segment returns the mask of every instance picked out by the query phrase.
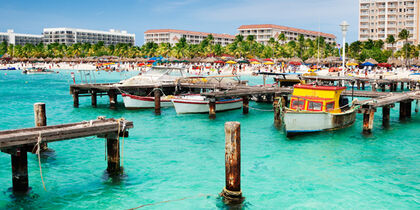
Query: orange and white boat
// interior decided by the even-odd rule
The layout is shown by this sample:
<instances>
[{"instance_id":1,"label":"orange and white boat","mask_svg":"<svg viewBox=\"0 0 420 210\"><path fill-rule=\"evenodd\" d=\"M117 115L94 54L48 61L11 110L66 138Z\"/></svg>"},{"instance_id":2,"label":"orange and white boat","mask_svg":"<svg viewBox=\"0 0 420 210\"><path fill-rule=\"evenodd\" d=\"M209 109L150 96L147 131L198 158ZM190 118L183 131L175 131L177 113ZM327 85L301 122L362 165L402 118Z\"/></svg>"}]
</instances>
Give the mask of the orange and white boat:
<instances>
[{"instance_id":1,"label":"orange and white boat","mask_svg":"<svg viewBox=\"0 0 420 210\"><path fill-rule=\"evenodd\" d=\"M146 96L141 96L126 94L123 93L122 95L125 107L128 109L141 109L154 108L155 106L154 97ZM173 96L162 96L161 99L160 104L161 102L161 107L173 107L173 103L170 101L175 97Z\"/></svg>"}]
</instances>

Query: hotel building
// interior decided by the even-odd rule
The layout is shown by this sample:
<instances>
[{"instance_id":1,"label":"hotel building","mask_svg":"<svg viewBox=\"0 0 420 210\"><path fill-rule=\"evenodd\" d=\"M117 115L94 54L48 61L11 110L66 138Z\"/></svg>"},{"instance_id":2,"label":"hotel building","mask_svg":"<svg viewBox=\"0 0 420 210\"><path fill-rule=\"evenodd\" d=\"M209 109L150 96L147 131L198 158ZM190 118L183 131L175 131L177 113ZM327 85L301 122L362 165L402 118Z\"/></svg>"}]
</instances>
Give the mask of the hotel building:
<instances>
[{"instance_id":1,"label":"hotel building","mask_svg":"<svg viewBox=\"0 0 420 210\"><path fill-rule=\"evenodd\" d=\"M35 45L41 43L43 39L43 36L41 35L23 34L15 33L14 30L10 29L6 31L8 32L0 32L0 43L5 42L9 44L18 45L33 44Z\"/></svg>"},{"instance_id":2,"label":"hotel building","mask_svg":"<svg viewBox=\"0 0 420 210\"><path fill-rule=\"evenodd\" d=\"M214 37L213 44L219 44L225 46L233 42L236 36L226 34L222 34L208 33L191 31L180 30L170 29L157 29L155 30L147 30L144 34L144 43L153 42L158 44L163 43L168 43L173 44L177 43L183 36L186 40L188 44L199 44L210 34Z\"/></svg>"},{"instance_id":3,"label":"hotel building","mask_svg":"<svg viewBox=\"0 0 420 210\"><path fill-rule=\"evenodd\" d=\"M419 31L420 25L419 16L420 0L359 0L359 41L367 41L368 39L377 40L381 39L385 41L388 35L393 35L396 40L398 40L398 35L401 30L405 29L409 31L410 37L408 41L412 44L419 44ZM404 41L399 41L393 46L398 49L403 46ZM391 47L391 44L386 44L387 49Z\"/></svg>"},{"instance_id":4,"label":"hotel building","mask_svg":"<svg viewBox=\"0 0 420 210\"><path fill-rule=\"evenodd\" d=\"M264 44L268 44L269 39L272 38L277 39L280 34L284 33L286 38L286 42L292 41L292 40L296 41L300 35L303 35L306 40L308 38L313 40L319 36L325 38L325 42L331 44L335 43L336 36L332 34L325 33L307 30L289 27L271 24L259 24L255 25L243 25L238 28L239 33L245 38L250 35L254 35L257 42Z\"/></svg>"},{"instance_id":5,"label":"hotel building","mask_svg":"<svg viewBox=\"0 0 420 210\"><path fill-rule=\"evenodd\" d=\"M130 34L125 31L121 31L112 29L109 31L103 31L82 29L66 28L46 28L43 30L44 42L46 44L57 43L69 45L77 43L88 43L95 44L101 41L103 41L105 45L114 45L119 43L123 43L130 44L134 45L135 41L135 34Z\"/></svg>"}]
</instances>

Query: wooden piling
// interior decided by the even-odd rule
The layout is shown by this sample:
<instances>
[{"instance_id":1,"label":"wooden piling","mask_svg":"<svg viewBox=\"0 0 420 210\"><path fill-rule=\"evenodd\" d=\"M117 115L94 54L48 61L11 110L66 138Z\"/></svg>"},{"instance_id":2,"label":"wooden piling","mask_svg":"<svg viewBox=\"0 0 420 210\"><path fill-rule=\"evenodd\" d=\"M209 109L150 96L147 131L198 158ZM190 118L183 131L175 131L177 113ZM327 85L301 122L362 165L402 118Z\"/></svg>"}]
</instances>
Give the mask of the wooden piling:
<instances>
[{"instance_id":1,"label":"wooden piling","mask_svg":"<svg viewBox=\"0 0 420 210\"><path fill-rule=\"evenodd\" d=\"M356 82L357 88L357 90L361 90L360 89L361 84L359 80Z\"/></svg>"},{"instance_id":2,"label":"wooden piling","mask_svg":"<svg viewBox=\"0 0 420 210\"><path fill-rule=\"evenodd\" d=\"M91 103L92 107L97 107L97 95L96 91L92 91L91 94Z\"/></svg>"},{"instance_id":3,"label":"wooden piling","mask_svg":"<svg viewBox=\"0 0 420 210\"><path fill-rule=\"evenodd\" d=\"M160 115L161 113L161 93L160 89L156 88L154 90L154 95L155 109L155 113L156 115Z\"/></svg>"},{"instance_id":4,"label":"wooden piling","mask_svg":"<svg viewBox=\"0 0 420 210\"><path fill-rule=\"evenodd\" d=\"M405 87L404 86L404 82L401 82L401 91L404 91Z\"/></svg>"},{"instance_id":5,"label":"wooden piling","mask_svg":"<svg viewBox=\"0 0 420 210\"><path fill-rule=\"evenodd\" d=\"M361 82L362 86L362 90L365 90L365 82L363 81Z\"/></svg>"},{"instance_id":6,"label":"wooden piling","mask_svg":"<svg viewBox=\"0 0 420 210\"><path fill-rule=\"evenodd\" d=\"M384 84L379 85L381 86L382 93L383 92L387 91L386 90L386 85Z\"/></svg>"},{"instance_id":7,"label":"wooden piling","mask_svg":"<svg viewBox=\"0 0 420 210\"><path fill-rule=\"evenodd\" d=\"M120 172L121 170L120 165L120 161L119 142L118 135L117 133L113 133L106 136L107 146L107 162L108 160L107 172L110 174L115 174Z\"/></svg>"},{"instance_id":8,"label":"wooden piling","mask_svg":"<svg viewBox=\"0 0 420 210\"><path fill-rule=\"evenodd\" d=\"M411 118L412 103L411 99L410 101L409 99L406 103L406 107L405 110L406 114L405 114L407 118Z\"/></svg>"},{"instance_id":9,"label":"wooden piling","mask_svg":"<svg viewBox=\"0 0 420 210\"><path fill-rule=\"evenodd\" d=\"M47 126L46 108L45 103L35 103L34 106L34 111L35 127ZM48 150L48 146L46 142L42 142L40 146L40 151L43 152Z\"/></svg>"},{"instance_id":10,"label":"wooden piling","mask_svg":"<svg viewBox=\"0 0 420 210\"><path fill-rule=\"evenodd\" d=\"M374 91L375 93L376 89L376 83L371 83L372 91Z\"/></svg>"},{"instance_id":11,"label":"wooden piling","mask_svg":"<svg viewBox=\"0 0 420 210\"><path fill-rule=\"evenodd\" d=\"M216 117L216 99L214 98L209 98L209 118L211 119L215 119Z\"/></svg>"},{"instance_id":12,"label":"wooden piling","mask_svg":"<svg viewBox=\"0 0 420 210\"><path fill-rule=\"evenodd\" d=\"M418 113L419 111L419 107L420 109L419 105L420 107L419 100L416 100L415 112Z\"/></svg>"},{"instance_id":13,"label":"wooden piling","mask_svg":"<svg viewBox=\"0 0 420 210\"><path fill-rule=\"evenodd\" d=\"M29 187L28 177L27 158L27 152L26 148L21 147L23 148L16 148L15 152L11 154L12 176L13 188L13 192L23 193L28 191Z\"/></svg>"},{"instance_id":14,"label":"wooden piling","mask_svg":"<svg viewBox=\"0 0 420 210\"><path fill-rule=\"evenodd\" d=\"M279 103L283 103L283 101L284 99L279 97L275 97L273 102L274 116L274 125L277 127L281 127L282 123L282 117L281 119L282 110L280 108Z\"/></svg>"},{"instance_id":15,"label":"wooden piling","mask_svg":"<svg viewBox=\"0 0 420 210\"><path fill-rule=\"evenodd\" d=\"M248 96L244 96L242 97L243 101L243 114L248 114L249 112L249 98Z\"/></svg>"},{"instance_id":16,"label":"wooden piling","mask_svg":"<svg viewBox=\"0 0 420 210\"><path fill-rule=\"evenodd\" d=\"M373 123L375 110L371 108L367 108L369 109L365 109L363 113L363 133L368 134L370 134L372 131L373 127Z\"/></svg>"},{"instance_id":17,"label":"wooden piling","mask_svg":"<svg viewBox=\"0 0 420 210\"><path fill-rule=\"evenodd\" d=\"M78 91L75 90L73 93L73 106L76 108L80 107L79 106L79 95Z\"/></svg>"},{"instance_id":18,"label":"wooden piling","mask_svg":"<svg viewBox=\"0 0 420 210\"><path fill-rule=\"evenodd\" d=\"M390 119L390 106L387 105L382 107L383 115L383 126L385 127L389 127Z\"/></svg>"},{"instance_id":19,"label":"wooden piling","mask_svg":"<svg viewBox=\"0 0 420 210\"><path fill-rule=\"evenodd\" d=\"M225 125L225 187L220 195L223 197L225 202L229 204L237 204L242 202L243 200L240 184L241 172L241 155L240 146L241 142L240 129L240 122L226 122Z\"/></svg>"},{"instance_id":20,"label":"wooden piling","mask_svg":"<svg viewBox=\"0 0 420 210\"><path fill-rule=\"evenodd\" d=\"M109 91L108 93L110 104L110 108L112 109L116 109L117 101L117 93L114 91Z\"/></svg>"},{"instance_id":21,"label":"wooden piling","mask_svg":"<svg viewBox=\"0 0 420 210\"><path fill-rule=\"evenodd\" d=\"M406 119L406 103L405 101L401 101L400 104L400 112L399 119L402 120Z\"/></svg>"}]
</instances>

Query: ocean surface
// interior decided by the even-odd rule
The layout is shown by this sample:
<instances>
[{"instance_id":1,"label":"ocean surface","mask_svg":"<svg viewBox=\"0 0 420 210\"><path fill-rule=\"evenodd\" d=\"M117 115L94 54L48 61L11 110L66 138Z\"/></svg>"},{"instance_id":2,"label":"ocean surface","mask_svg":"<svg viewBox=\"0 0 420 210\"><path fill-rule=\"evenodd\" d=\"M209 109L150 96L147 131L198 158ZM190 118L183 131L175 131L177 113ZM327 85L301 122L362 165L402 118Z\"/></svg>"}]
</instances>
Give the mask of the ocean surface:
<instances>
[{"instance_id":1,"label":"ocean surface","mask_svg":"<svg viewBox=\"0 0 420 210\"><path fill-rule=\"evenodd\" d=\"M242 190L245 197L244 209L420 209L420 115L413 111L412 118L400 123L399 118L399 104L391 110L391 125L389 129L382 128L382 109L376 111L373 134L367 136L362 134L362 115L358 113L356 123L351 127L337 131L312 134L291 139L286 138L283 131L275 128L270 104L250 102L251 109L249 115L243 115L241 110L218 113L216 120L210 120L206 114L177 115L173 108L163 108L161 116L155 116L153 110L124 110L121 96L118 96L118 110L109 110L108 97L98 97L98 108L91 108L90 97L80 97L80 108L73 108L73 100L68 88L72 82L69 71L62 70L59 74L43 75L24 75L16 71L0 71L0 105L1 115L0 126L1 130L34 127L33 104L37 102L46 102L47 124L51 125L95 119L100 116L123 118L134 122L134 127L124 141L122 157L124 174L120 179L111 179L106 174L105 148L104 139L93 137L49 143L49 147L55 151L51 156L42 158L42 170L47 192L43 189L36 155L28 153L29 184L32 189L27 196L15 197L12 192L11 157L5 153L0 154L0 209L125 209L172 200L172 201L144 207L144 209L228 209L217 196L224 187L224 122L229 121L241 121ZM96 82L110 82L128 78L130 74L101 72L95 74ZM252 84L263 83L261 78L247 77Z\"/></svg>"}]
</instances>

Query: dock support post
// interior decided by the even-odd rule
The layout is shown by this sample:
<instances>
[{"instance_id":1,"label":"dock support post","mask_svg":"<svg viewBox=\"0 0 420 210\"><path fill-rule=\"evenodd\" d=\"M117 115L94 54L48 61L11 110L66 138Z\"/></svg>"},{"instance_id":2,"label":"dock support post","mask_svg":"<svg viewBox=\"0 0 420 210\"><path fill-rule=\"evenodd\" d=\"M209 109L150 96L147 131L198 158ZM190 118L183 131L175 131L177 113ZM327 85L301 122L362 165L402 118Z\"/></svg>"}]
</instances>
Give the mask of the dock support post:
<instances>
[{"instance_id":1,"label":"dock support post","mask_svg":"<svg viewBox=\"0 0 420 210\"><path fill-rule=\"evenodd\" d=\"M360 83L359 79L356 83L357 87L357 90L360 90L361 81Z\"/></svg>"},{"instance_id":2,"label":"dock support post","mask_svg":"<svg viewBox=\"0 0 420 210\"><path fill-rule=\"evenodd\" d=\"M284 99L280 97L275 97L273 102L274 114L274 125L277 127L281 127L282 123L281 112L283 111L280 108L279 103L282 103L283 105L283 101Z\"/></svg>"},{"instance_id":3,"label":"dock support post","mask_svg":"<svg viewBox=\"0 0 420 210\"><path fill-rule=\"evenodd\" d=\"M383 126L385 127L389 127L390 119L390 107L391 106L387 105L382 107L383 115Z\"/></svg>"},{"instance_id":4,"label":"dock support post","mask_svg":"<svg viewBox=\"0 0 420 210\"><path fill-rule=\"evenodd\" d=\"M97 94L95 90L94 89L91 93L91 103L92 107L97 107Z\"/></svg>"},{"instance_id":5,"label":"dock support post","mask_svg":"<svg viewBox=\"0 0 420 210\"><path fill-rule=\"evenodd\" d=\"M412 104L412 100L408 100L406 103L406 107L405 112L406 110L406 116L407 118L411 118Z\"/></svg>"},{"instance_id":6,"label":"dock support post","mask_svg":"<svg viewBox=\"0 0 420 210\"><path fill-rule=\"evenodd\" d=\"M243 101L243 114L248 114L249 112L249 98L248 96L244 96L242 97Z\"/></svg>"},{"instance_id":7,"label":"dock support post","mask_svg":"<svg viewBox=\"0 0 420 210\"><path fill-rule=\"evenodd\" d=\"M415 112L418 113L420 108L419 100L416 100L416 103Z\"/></svg>"},{"instance_id":8,"label":"dock support post","mask_svg":"<svg viewBox=\"0 0 420 210\"><path fill-rule=\"evenodd\" d=\"M267 86L266 85L266 75L263 75L263 87Z\"/></svg>"},{"instance_id":9,"label":"dock support post","mask_svg":"<svg viewBox=\"0 0 420 210\"><path fill-rule=\"evenodd\" d=\"M209 118L211 119L215 119L216 117L216 99L214 98L210 98L209 101Z\"/></svg>"},{"instance_id":10,"label":"dock support post","mask_svg":"<svg viewBox=\"0 0 420 210\"><path fill-rule=\"evenodd\" d=\"M12 173L13 191L14 192L23 193L28 191L29 187L28 177L27 158L27 152L26 148L17 148L15 152L16 153L11 154Z\"/></svg>"},{"instance_id":11,"label":"dock support post","mask_svg":"<svg viewBox=\"0 0 420 210\"><path fill-rule=\"evenodd\" d=\"M110 174L115 174L119 173L121 169L120 166L120 160L119 143L118 134L114 133L107 135L106 139L107 143L107 159L108 163L107 168L107 172Z\"/></svg>"},{"instance_id":12,"label":"dock support post","mask_svg":"<svg viewBox=\"0 0 420 210\"><path fill-rule=\"evenodd\" d=\"M46 126L47 124L46 112L46 108L45 103L35 103L34 105L34 109L35 127L37 127ZM48 150L48 146L46 142L42 142L40 146L40 151L43 152Z\"/></svg>"},{"instance_id":13,"label":"dock support post","mask_svg":"<svg viewBox=\"0 0 420 210\"><path fill-rule=\"evenodd\" d=\"M399 119L402 120L406 119L406 103L405 101L401 101L400 104L400 114Z\"/></svg>"},{"instance_id":14,"label":"dock support post","mask_svg":"<svg viewBox=\"0 0 420 210\"><path fill-rule=\"evenodd\" d=\"M386 90L386 85L384 84L381 85L382 92L385 92Z\"/></svg>"},{"instance_id":15,"label":"dock support post","mask_svg":"<svg viewBox=\"0 0 420 210\"><path fill-rule=\"evenodd\" d=\"M361 82L362 86L362 90L365 90L365 82L363 81Z\"/></svg>"},{"instance_id":16,"label":"dock support post","mask_svg":"<svg viewBox=\"0 0 420 210\"><path fill-rule=\"evenodd\" d=\"M156 88L154 90L154 95L155 109L155 113L156 115L160 115L161 113L161 94L160 89Z\"/></svg>"},{"instance_id":17,"label":"dock support post","mask_svg":"<svg viewBox=\"0 0 420 210\"><path fill-rule=\"evenodd\" d=\"M375 92L376 90L376 83L371 83L372 91Z\"/></svg>"},{"instance_id":18,"label":"dock support post","mask_svg":"<svg viewBox=\"0 0 420 210\"><path fill-rule=\"evenodd\" d=\"M240 129L240 122L226 122L225 125L225 187L220 195L224 198L224 201L228 204L238 204L242 203L243 199L240 185L241 169L241 155L240 146L241 142Z\"/></svg>"},{"instance_id":19,"label":"dock support post","mask_svg":"<svg viewBox=\"0 0 420 210\"><path fill-rule=\"evenodd\" d=\"M79 106L79 94L77 90L76 89L73 93L73 103L74 101L73 106L76 108L80 107Z\"/></svg>"},{"instance_id":20,"label":"dock support post","mask_svg":"<svg viewBox=\"0 0 420 210\"><path fill-rule=\"evenodd\" d=\"M114 91L110 91L108 92L110 103L110 109L116 109L117 101L117 93Z\"/></svg>"},{"instance_id":21,"label":"dock support post","mask_svg":"<svg viewBox=\"0 0 420 210\"><path fill-rule=\"evenodd\" d=\"M369 109L365 109L363 113L363 133L368 134L370 134L372 131L373 127L373 123L375 110L371 108L367 108Z\"/></svg>"}]
</instances>

